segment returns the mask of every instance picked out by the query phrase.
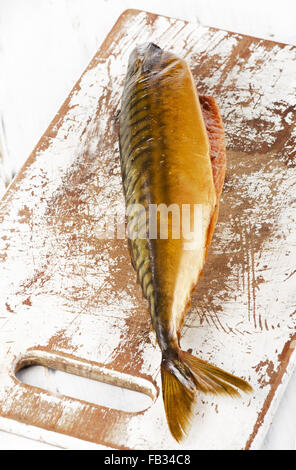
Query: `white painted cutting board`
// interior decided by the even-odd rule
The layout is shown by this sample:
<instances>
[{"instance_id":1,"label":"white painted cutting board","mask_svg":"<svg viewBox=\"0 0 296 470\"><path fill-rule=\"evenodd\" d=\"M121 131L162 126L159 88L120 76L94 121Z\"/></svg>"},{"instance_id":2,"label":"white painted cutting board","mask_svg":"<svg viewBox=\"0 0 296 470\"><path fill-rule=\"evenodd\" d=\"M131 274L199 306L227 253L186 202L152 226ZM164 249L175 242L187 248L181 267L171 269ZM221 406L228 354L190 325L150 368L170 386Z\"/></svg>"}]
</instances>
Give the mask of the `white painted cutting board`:
<instances>
[{"instance_id":1,"label":"white painted cutting board","mask_svg":"<svg viewBox=\"0 0 296 470\"><path fill-rule=\"evenodd\" d=\"M1 429L28 435L52 443L68 446L75 438L120 448L179 448L168 433L161 399L159 370L160 354L151 331L149 315L130 263L125 241L102 241L97 238L97 228L105 213L124 209L120 178L117 137L114 127L114 117L118 108L129 53L136 43L151 40L187 59L192 69L200 92L214 95L219 103L224 121L228 147L228 170L219 221L203 279L198 285L183 331L182 347L193 349L194 353L250 380L255 390L254 395L238 400L199 397L192 431L183 448L237 449L259 446L294 364L295 299L293 274L295 270L295 236L293 229L295 218L293 151L295 152L295 48L137 11L129 11L123 14L39 143L6 195L1 207L0 241L1 245L0 353L1 367L0 383ZM144 391L154 399L153 405L141 413L126 413L46 392L18 382L15 376L15 367L29 362L42 363Z\"/></svg>"}]
</instances>

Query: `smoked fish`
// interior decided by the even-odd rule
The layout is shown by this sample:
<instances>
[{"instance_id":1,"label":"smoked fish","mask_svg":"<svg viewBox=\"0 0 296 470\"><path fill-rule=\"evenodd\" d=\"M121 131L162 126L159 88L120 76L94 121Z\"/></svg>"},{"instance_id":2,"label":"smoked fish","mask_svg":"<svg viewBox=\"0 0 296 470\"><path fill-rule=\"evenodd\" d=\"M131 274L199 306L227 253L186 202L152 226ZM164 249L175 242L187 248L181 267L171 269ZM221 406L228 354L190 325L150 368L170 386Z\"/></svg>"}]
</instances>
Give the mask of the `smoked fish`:
<instances>
[{"instance_id":1,"label":"smoked fish","mask_svg":"<svg viewBox=\"0 0 296 470\"><path fill-rule=\"evenodd\" d=\"M163 400L169 428L173 437L179 441L187 435L197 390L205 393L239 395L237 388L246 392L253 390L247 382L182 350L180 346L180 332L186 312L189 307L191 294L202 272L206 256L217 219L220 197L224 180L226 159L223 127L218 107L214 99L210 97L199 97L189 68L185 61L153 44L149 43L136 47L130 55L127 74L125 81L119 118L119 136L122 177L126 205L131 259L144 295L148 302L153 326L162 355L161 370ZM156 226L151 237L152 212Z\"/></svg>"}]
</instances>

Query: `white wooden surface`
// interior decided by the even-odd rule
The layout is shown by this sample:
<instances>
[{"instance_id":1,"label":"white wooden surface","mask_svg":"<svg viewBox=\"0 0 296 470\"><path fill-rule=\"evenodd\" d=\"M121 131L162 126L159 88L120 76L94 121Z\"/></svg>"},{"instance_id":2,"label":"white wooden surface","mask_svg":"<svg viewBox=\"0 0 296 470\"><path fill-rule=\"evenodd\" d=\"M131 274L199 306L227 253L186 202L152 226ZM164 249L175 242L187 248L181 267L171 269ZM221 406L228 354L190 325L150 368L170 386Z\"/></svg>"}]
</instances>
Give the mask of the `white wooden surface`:
<instances>
[{"instance_id":1,"label":"white wooden surface","mask_svg":"<svg viewBox=\"0 0 296 470\"><path fill-rule=\"evenodd\" d=\"M128 8L138 8L238 32L289 43L296 44L295 18L296 4L291 0L276 1L266 0L245 2L236 0L181 0L177 1L131 0L3 0L0 3L0 66L1 70L0 85L0 134L3 163L0 171L9 179L19 168L27 157L75 82L122 11ZM294 449L296 434L296 374L294 373L276 414L272 425L263 445L263 449ZM0 433L0 449L13 448L33 449L50 448L50 446L4 433ZM30 370L26 380L46 384L49 376L39 369L39 373ZM124 407L128 397L124 394L112 397L119 406ZM69 378L58 376L56 386L69 386ZM87 390L97 396L98 391L90 385ZM111 393L101 389L102 400ZM81 383L78 388L82 394L85 385Z\"/></svg>"}]
</instances>

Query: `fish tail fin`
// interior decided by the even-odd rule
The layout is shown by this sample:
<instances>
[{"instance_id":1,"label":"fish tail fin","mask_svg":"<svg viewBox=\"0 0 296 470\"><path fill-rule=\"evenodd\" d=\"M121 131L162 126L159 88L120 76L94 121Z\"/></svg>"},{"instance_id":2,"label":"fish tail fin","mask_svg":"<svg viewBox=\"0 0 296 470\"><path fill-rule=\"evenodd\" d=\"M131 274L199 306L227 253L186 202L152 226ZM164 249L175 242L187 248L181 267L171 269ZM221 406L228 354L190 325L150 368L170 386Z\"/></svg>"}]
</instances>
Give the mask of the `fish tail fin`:
<instances>
[{"instance_id":1,"label":"fish tail fin","mask_svg":"<svg viewBox=\"0 0 296 470\"><path fill-rule=\"evenodd\" d=\"M219 394L227 394L233 397L240 395L237 389L247 392L252 391L252 387L244 380L235 376L184 351L164 352L161 367L162 386L164 406L167 420L170 431L175 440L179 442L186 436L191 422L192 414L192 409L195 401L196 391L200 391L204 393Z\"/></svg>"},{"instance_id":2,"label":"fish tail fin","mask_svg":"<svg viewBox=\"0 0 296 470\"><path fill-rule=\"evenodd\" d=\"M168 425L172 435L177 442L181 441L187 434L187 431L190 425L192 413L192 409L195 399L195 390L196 388L190 368L179 358L179 354L168 354L164 353L162 360L161 367L162 389L164 406Z\"/></svg>"}]
</instances>

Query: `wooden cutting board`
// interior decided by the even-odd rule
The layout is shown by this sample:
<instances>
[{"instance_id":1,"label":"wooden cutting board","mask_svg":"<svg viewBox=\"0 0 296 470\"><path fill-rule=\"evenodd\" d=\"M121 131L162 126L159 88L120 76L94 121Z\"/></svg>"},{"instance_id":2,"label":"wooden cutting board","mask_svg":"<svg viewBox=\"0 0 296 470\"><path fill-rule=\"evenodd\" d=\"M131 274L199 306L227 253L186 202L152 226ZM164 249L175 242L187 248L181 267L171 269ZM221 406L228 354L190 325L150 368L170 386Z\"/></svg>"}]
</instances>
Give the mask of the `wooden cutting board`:
<instances>
[{"instance_id":1,"label":"wooden cutting board","mask_svg":"<svg viewBox=\"0 0 296 470\"><path fill-rule=\"evenodd\" d=\"M296 233L295 229L296 81L296 47L244 36L135 10L129 10L123 13L43 136L2 200L0 218L0 429L68 447L85 441L116 448L159 449L226 449L259 448L295 363L295 326L296 322L295 257ZM214 95L220 106L226 132L228 164L219 220L203 277L193 295L193 301L182 332L182 347L250 381L255 394L236 399L199 396L191 433L180 447L168 433L163 409L159 368L160 352L151 329L148 311L132 269L125 239L101 239L99 229L108 217L124 214L117 135L115 123L129 54L136 44L151 41L185 58L191 66L199 93ZM41 364L140 391L149 395L154 402L146 410L134 413L110 409L29 386L16 380L15 371L28 364Z\"/></svg>"}]
</instances>

